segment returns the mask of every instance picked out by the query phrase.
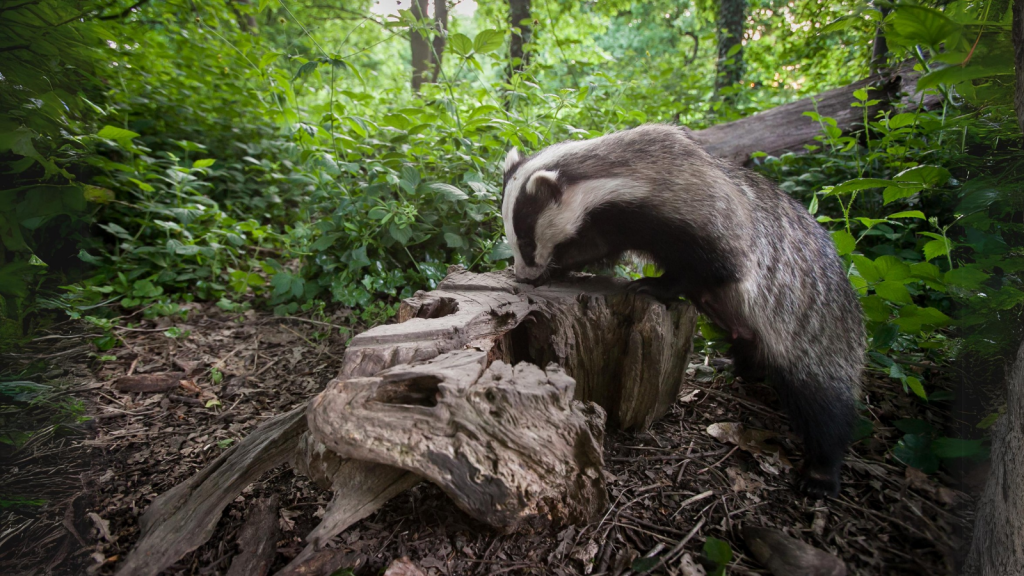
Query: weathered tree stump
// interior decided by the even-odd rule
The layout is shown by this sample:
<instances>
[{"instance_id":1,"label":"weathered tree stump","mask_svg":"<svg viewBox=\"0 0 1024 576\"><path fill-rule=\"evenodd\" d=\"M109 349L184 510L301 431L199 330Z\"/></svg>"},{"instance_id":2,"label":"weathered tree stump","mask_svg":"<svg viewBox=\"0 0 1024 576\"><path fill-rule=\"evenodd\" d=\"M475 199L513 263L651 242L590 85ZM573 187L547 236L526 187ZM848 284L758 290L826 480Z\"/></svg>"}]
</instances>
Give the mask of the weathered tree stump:
<instances>
[{"instance_id":1,"label":"weathered tree stump","mask_svg":"<svg viewBox=\"0 0 1024 576\"><path fill-rule=\"evenodd\" d=\"M377 462L417 472L442 488L461 508L474 517L498 528L512 528L532 521L564 523L587 522L604 511L608 504L602 471L604 412L597 404L572 401L575 384L557 365L549 365L546 371L526 362L512 367L499 360L487 367L487 352L471 349L452 352L415 366L400 365L374 377L334 381L310 406L308 414L311 433L334 452L357 460Z\"/></svg>"},{"instance_id":2,"label":"weathered tree stump","mask_svg":"<svg viewBox=\"0 0 1024 576\"><path fill-rule=\"evenodd\" d=\"M650 298L624 291L626 281L580 274L565 282L536 287L515 283L511 271L477 274L455 267L433 292L420 292L401 304L398 324L380 326L356 336L350 343L339 380L370 375L397 364L414 364L454 350L473 348L487 352L488 363L497 359L513 365L523 361L542 367L554 362L576 381L575 400L596 402L607 411L610 425L624 429L644 430L668 411L680 389L697 316L693 306L682 302L667 308Z\"/></svg>"},{"instance_id":3,"label":"weathered tree stump","mask_svg":"<svg viewBox=\"0 0 1024 576\"><path fill-rule=\"evenodd\" d=\"M307 537L307 546L280 574L328 573L351 558L320 545L424 478L437 483L465 512L499 529L513 529L524 524L585 522L608 507L601 462L606 409L612 425L643 430L670 408L682 383L696 318L693 306L681 302L668 307L647 297L625 291L625 280L578 275L563 283L539 287L516 284L508 271L477 275L455 267L434 292L421 292L402 303L398 324L381 326L354 337L347 350L340 376L309 404L270 420L196 476L156 499L142 518L142 537L117 574L155 574L208 539L224 507L261 473L284 462L335 493L320 525Z\"/></svg>"}]
</instances>

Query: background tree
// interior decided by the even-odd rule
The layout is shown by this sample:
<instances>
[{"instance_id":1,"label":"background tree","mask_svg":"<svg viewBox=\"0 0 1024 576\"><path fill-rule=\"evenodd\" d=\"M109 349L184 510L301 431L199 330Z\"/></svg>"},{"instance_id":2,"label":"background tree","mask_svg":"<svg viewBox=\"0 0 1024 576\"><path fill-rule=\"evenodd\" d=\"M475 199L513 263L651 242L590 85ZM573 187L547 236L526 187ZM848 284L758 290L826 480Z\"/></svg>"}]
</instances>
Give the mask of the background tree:
<instances>
[{"instance_id":1,"label":"background tree","mask_svg":"<svg viewBox=\"0 0 1024 576\"><path fill-rule=\"evenodd\" d=\"M434 7L433 22L431 26L428 16L428 0L412 0L411 13L418 25L410 33L411 58L413 67L412 82L413 91L418 91L423 83L431 83L436 82L441 71L446 40L449 13L447 3L443 0L436 0L432 3ZM427 27L433 31L428 34Z\"/></svg>"},{"instance_id":2,"label":"background tree","mask_svg":"<svg viewBox=\"0 0 1024 576\"><path fill-rule=\"evenodd\" d=\"M529 64L529 53L525 49L525 45L532 41L531 8L531 0L509 0L509 22L512 32L510 39L510 64L508 75L510 79L513 73L520 72Z\"/></svg>"},{"instance_id":3,"label":"background tree","mask_svg":"<svg viewBox=\"0 0 1024 576\"><path fill-rule=\"evenodd\" d=\"M722 95L727 103L735 103L736 97L734 92L725 89L738 83L742 80L744 71L743 50L742 43L746 18L747 0L720 0L717 17L718 58L715 88L717 93Z\"/></svg>"}]
</instances>

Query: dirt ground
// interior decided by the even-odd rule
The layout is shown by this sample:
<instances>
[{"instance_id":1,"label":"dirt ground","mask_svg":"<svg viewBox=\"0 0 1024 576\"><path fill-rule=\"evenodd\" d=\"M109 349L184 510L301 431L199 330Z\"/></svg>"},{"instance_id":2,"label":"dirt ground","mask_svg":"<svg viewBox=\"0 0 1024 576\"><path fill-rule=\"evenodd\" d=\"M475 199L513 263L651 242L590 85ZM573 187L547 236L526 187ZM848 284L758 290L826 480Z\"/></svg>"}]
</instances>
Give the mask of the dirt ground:
<instances>
[{"instance_id":1,"label":"dirt ground","mask_svg":"<svg viewBox=\"0 0 1024 576\"><path fill-rule=\"evenodd\" d=\"M335 538L331 545L345 551L357 575L379 574L395 558L407 556L428 575L542 574L627 574L636 558L668 551L698 527L673 561L654 570L655 574L699 574L692 566L708 536L729 542L733 553L728 574L769 574L745 548L739 529L746 525L773 527L843 559L851 574L952 574L972 520L972 486L952 488L953 480L940 474L929 477L899 464L888 452L900 435L891 422L900 418L922 418L941 427L948 414L912 399L889 380L865 377L862 414L875 425L872 434L852 447L843 472L843 492L837 500L813 501L794 493L792 463L799 463L799 444L790 436L771 389L761 384L746 384L708 366L695 353L688 384L669 414L645 434L607 433L604 458L612 507L602 519L587 526L533 533L500 534L465 515L437 488L423 482ZM265 420L283 412L320 391L338 373L347 337L330 325L359 328L343 310L320 320L278 318L266 313L228 314L214 307L195 305L185 319L162 318L115 331L123 345L99 354L86 327L68 322L1 361L22 364L46 362L48 378L65 382L70 396L83 401L92 420L37 436L19 450L0 450L0 496L46 501L41 505L15 505L0 509L0 574L112 574L139 537L138 517L155 497L191 476ZM257 498L277 493L280 504L276 570L297 554L330 499L330 494L283 466L262 476L226 509L211 540L173 565L165 574L224 575L237 551L237 536ZM127 392L114 389L118 377L163 374L186 383L162 392ZM166 335L172 326L180 332L176 338Z\"/></svg>"}]
</instances>

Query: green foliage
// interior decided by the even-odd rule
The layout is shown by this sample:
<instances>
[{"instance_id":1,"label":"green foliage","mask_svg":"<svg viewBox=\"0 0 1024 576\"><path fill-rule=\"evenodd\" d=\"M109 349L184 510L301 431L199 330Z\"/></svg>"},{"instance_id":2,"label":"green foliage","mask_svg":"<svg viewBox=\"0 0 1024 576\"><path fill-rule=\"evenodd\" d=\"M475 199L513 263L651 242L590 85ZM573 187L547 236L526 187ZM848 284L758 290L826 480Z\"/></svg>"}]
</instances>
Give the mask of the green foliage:
<instances>
[{"instance_id":1,"label":"green foliage","mask_svg":"<svg viewBox=\"0 0 1024 576\"><path fill-rule=\"evenodd\" d=\"M707 568L709 576L723 576L726 572L726 568L733 558L733 553L731 547L728 542L712 537L708 537L703 547L704 559L706 559L705 568Z\"/></svg>"}]
</instances>

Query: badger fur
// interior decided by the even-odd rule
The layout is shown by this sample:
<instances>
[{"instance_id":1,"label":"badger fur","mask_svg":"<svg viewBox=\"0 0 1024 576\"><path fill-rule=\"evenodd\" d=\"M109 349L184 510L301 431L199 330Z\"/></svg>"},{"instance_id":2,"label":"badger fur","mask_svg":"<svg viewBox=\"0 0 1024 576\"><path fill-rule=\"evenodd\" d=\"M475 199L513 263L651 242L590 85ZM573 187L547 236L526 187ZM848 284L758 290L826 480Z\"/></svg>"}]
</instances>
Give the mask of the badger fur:
<instances>
[{"instance_id":1,"label":"badger fur","mask_svg":"<svg viewBox=\"0 0 1024 576\"><path fill-rule=\"evenodd\" d=\"M679 127L647 125L590 140L559 143L526 158L513 149L505 159L502 213L507 239L514 252L516 280L541 285L554 275L631 252L642 254L664 270L662 277L637 280L630 288L663 299L685 298L730 335L737 374L747 379L767 377L774 385L805 448L801 486L812 495L838 494L840 466L851 435L865 343L861 308L830 237L803 207L763 177L712 158Z\"/></svg>"}]
</instances>

